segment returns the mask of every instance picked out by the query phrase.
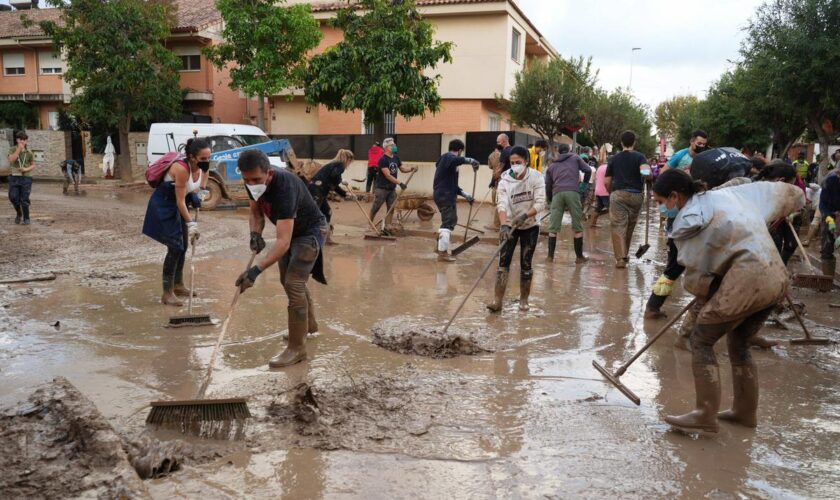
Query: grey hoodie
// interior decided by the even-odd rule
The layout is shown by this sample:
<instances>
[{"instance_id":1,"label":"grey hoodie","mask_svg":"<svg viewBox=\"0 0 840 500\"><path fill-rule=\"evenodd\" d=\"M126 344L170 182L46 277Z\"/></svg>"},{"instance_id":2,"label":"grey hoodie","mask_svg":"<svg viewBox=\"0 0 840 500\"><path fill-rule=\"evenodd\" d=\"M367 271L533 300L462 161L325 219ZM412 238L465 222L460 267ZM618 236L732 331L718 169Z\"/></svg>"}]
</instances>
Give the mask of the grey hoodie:
<instances>
[{"instance_id":1,"label":"grey hoodie","mask_svg":"<svg viewBox=\"0 0 840 500\"><path fill-rule=\"evenodd\" d=\"M580 182L580 173L584 174L583 182L589 182L592 171L589 165L578 156L572 153L565 153L559 155L554 159L545 172L546 198L549 203L554 193L573 191L577 193Z\"/></svg>"}]
</instances>

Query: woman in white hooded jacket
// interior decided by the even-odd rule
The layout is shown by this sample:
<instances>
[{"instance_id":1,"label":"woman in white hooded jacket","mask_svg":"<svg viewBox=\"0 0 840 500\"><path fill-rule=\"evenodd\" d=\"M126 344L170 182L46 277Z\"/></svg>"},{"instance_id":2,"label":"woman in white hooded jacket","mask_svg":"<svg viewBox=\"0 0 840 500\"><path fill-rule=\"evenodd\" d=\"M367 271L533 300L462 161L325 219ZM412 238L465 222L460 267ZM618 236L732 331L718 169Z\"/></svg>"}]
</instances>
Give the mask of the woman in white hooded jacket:
<instances>
[{"instance_id":1,"label":"woman in white hooded jacket","mask_svg":"<svg viewBox=\"0 0 840 500\"><path fill-rule=\"evenodd\" d=\"M666 215L675 218L671 234L678 250L678 262L685 267L684 288L697 297L700 306L690 338L692 350L696 397L696 410L680 416L665 416L666 422L678 428L717 432L719 418L755 428L758 397L758 385L756 367L750 356L748 339L759 330L774 307L786 294L789 281L787 272L767 228L768 223L800 210L805 202L803 192L793 184L758 182L705 192L703 184L694 180L683 171L671 170L660 175L653 188L655 198ZM726 335L733 373L733 408L720 413L720 378L713 345Z\"/></svg>"},{"instance_id":2,"label":"woman in white hooded jacket","mask_svg":"<svg viewBox=\"0 0 840 500\"><path fill-rule=\"evenodd\" d=\"M493 312L499 312L502 308L502 303L508 280L509 271L517 241L520 243L520 310L528 310L532 276L532 262L539 235L539 222L535 216L545 208L545 182L543 176L537 171L528 167L529 161L528 149L518 146L511 149L510 158L511 168L502 173L497 189L497 210L500 221L500 244L504 244L499 256L499 266L496 280L494 301L486 306Z\"/></svg>"}]
</instances>

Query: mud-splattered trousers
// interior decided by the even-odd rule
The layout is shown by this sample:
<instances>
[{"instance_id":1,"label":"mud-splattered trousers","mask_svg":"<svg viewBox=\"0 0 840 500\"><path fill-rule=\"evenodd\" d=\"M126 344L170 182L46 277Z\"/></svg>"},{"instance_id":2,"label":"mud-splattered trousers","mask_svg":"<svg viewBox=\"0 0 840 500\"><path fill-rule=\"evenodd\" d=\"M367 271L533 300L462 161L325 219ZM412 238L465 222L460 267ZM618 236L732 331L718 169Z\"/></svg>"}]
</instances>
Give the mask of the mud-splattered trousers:
<instances>
[{"instance_id":1,"label":"mud-splattered trousers","mask_svg":"<svg viewBox=\"0 0 840 500\"><path fill-rule=\"evenodd\" d=\"M172 246L167 246L167 251L163 265L162 281L164 291L171 291L175 285L183 284L183 270L185 263L185 255L189 244L188 239L188 232L186 224L181 218L181 229L183 249Z\"/></svg>"},{"instance_id":2,"label":"mud-splattered trousers","mask_svg":"<svg viewBox=\"0 0 840 500\"><path fill-rule=\"evenodd\" d=\"M499 269L507 271L510 267L517 242L520 244L520 276L522 281L530 281L533 273L532 268L532 262L535 249L538 241L540 226L536 225L533 227L521 230L517 229L512 231L510 239L506 241L500 253L499 260Z\"/></svg>"},{"instance_id":3,"label":"mud-splattered trousers","mask_svg":"<svg viewBox=\"0 0 840 500\"><path fill-rule=\"evenodd\" d=\"M314 269L329 231L329 226L324 219L312 234L301 235L292 239L289 249L278 264L280 273L281 282L288 298L288 310L290 324L293 319L302 322L314 317L314 311L307 285L308 280Z\"/></svg>"}]
</instances>

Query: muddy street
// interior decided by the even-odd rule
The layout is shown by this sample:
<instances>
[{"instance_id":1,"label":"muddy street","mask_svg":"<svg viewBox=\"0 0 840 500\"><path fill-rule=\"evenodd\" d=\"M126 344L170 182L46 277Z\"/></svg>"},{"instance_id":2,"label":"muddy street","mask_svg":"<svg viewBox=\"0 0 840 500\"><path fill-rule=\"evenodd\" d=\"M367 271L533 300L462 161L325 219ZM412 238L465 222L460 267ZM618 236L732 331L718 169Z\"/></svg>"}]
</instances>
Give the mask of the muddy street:
<instances>
[{"instance_id":1,"label":"muddy street","mask_svg":"<svg viewBox=\"0 0 840 500\"><path fill-rule=\"evenodd\" d=\"M287 304L277 270L269 270L239 302L207 396L247 398L253 417L241 442L208 442L160 433L157 438L183 440L201 450L186 454L179 471L141 483L153 499L177 496L321 498L540 498L626 496L832 498L840 488L840 353L837 346L792 346L786 340L803 336L794 318L784 313L762 331L783 342L771 350L752 350L761 375L758 429L722 424L718 435L697 437L676 432L663 422L661 414L685 411L695 402L690 353L673 349L674 331L667 334L621 378L643 401L638 408L592 369L593 359L615 370L665 323L643 318L644 304L665 260L665 245L654 222L648 260L633 259L627 270L612 268L607 218L584 235L588 264L576 266L568 226L564 226L555 262L546 262L544 239L536 249L530 312L518 311L518 282L512 278L502 315L489 315L483 304L491 299L493 278L489 272L452 327L474 343L448 356L417 355L437 348L388 348L387 330L375 345L372 330L415 321L418 327L442 328L495 250L493 243L477 244L451 264L436 262L431 235L439 220L420 223L415 215L405 224L412 234L393 243L363 240L366 223L354 203L334 205L335 244L324 251L328 286L310 282L321 330L307 341L308 360L284 370L270 372L266 361L285 346ZM53 272L55 281L0 285L0 408L15 408L45 382L64 376L93 404L121 438L129 442L144 433L149 401L192 398L201 383L219 328L163 328L180 309L159 305L161 264L166 249L139 233L149 191L89 185L85 196L62 196L59 185L38 184L33 194L33 226L14 226L9 203L0 203L0 279ZM202 212L202 234L196 249L196 311L223 321L233 293L233 283L249 259L247 210ZM793 289L794 300L805 303L806 321L813 334L840 340L833 295ZM724 407L731 401L732 386L725 346L719 346ZM664 309L672 316L692 298L678 286ZM477 227L489 222L490 209L483 209Z\"/></svg>"}]
</instances>

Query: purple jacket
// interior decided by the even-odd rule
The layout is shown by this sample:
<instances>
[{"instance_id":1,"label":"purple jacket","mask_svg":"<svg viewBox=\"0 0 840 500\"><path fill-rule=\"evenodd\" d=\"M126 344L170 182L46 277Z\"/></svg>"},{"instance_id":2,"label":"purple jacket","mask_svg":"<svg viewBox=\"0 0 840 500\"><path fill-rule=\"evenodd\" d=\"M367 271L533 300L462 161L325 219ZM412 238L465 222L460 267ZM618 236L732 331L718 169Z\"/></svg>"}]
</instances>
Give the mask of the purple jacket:
<instances>
[{"instance_id":1,"label":"purple jacket","mask_svg":"<svg viewBox=\"0 0 840 500\"><path fill-rule=\"evenodd\" d=\"M583 161L580 157L572 153L565 153L559 155L549 166L544 174L546 187L546 200L551 201L553 193L573 191L577 193L580 183L580 173L584 174L583 182L589 182L591 175L591 169L587 163Z\"/></svg>"}]
</instances>

